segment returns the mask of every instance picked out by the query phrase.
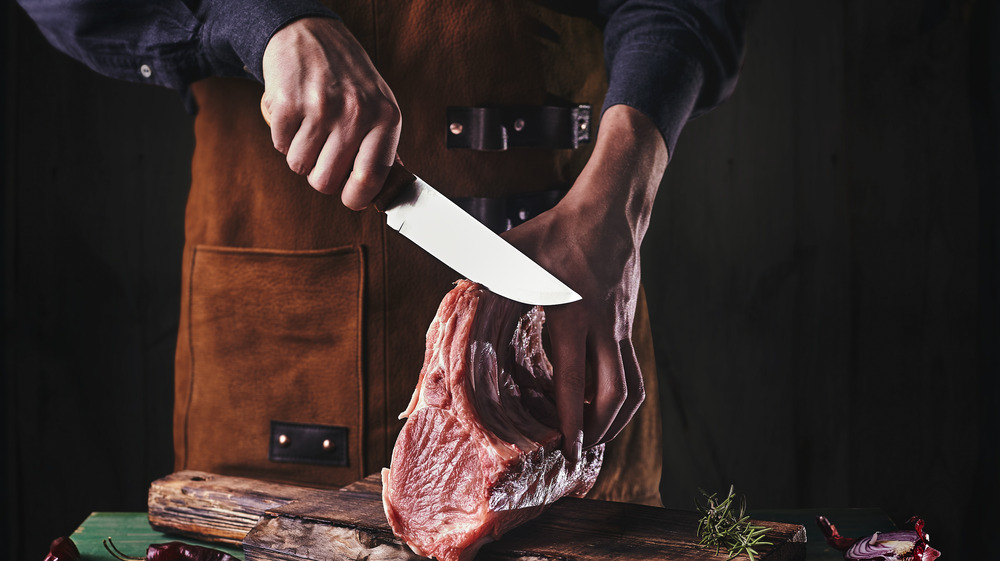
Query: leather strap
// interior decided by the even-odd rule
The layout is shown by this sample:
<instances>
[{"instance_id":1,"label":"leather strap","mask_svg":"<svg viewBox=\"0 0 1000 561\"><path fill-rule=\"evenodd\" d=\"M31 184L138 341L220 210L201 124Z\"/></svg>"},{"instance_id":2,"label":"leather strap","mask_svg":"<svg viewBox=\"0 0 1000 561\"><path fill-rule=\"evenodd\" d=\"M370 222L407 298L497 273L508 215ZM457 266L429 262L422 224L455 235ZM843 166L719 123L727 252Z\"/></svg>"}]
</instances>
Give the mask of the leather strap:
<instances>
[{"instance_id":1,"label":"leather strap","mask_svg":"<svg viewBox=\"0 0 1000 561\"><path fill-rule=\"evenodd\" d=\"M447 145L448 149L505 150L515 148L575 149L581 144L590 142L591 120L591 107L588 103L574 106L523 106L449 107L447 111Z\"/></svg>"},{"instance_id":2,"label":"leather strap","mask_svg":"<svg viewBox=\"0 0 1000 561\"><path fill-rule=\"evenodd\" d=\"M475 197L454 199L454 202L496 233L502 233L555 206L565 193L565 190L554 189L550 190L503 197Z\"/></svg>"},{"instance_id":3,"label":"leather strap","mask_svg":"<svg viewBox=\"0 0 1000 561\"><path fill-rule=\"evenodd\" d=\"M271 420L271 435L268 456L270 461L289 462L337 466L348 466L348 427L296 423Z\"/></svg>"}]
</instances>

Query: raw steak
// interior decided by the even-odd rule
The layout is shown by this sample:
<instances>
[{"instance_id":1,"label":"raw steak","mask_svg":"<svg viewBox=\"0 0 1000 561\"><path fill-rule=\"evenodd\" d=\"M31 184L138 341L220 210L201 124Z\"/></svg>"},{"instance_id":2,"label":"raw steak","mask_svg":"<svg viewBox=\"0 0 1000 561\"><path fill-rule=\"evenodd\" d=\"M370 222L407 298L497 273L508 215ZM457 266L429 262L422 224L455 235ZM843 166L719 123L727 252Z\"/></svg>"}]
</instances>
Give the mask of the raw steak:
<instances>
[{"instance_id":1,"label":"raw steak","mask_svg":"<svg viewBox=\"0 0 1000 561\"><path fill-rule=\"evenodd\" d=\"M594 485L603 457L603 446L586 450L580 463L568 463L560 450L561 441L553 398L552 368L542 349L543 311L505 299L470 281L460 281L442 302L429 329L424 362L413 398L401 418L407 419L394 447L390 468L382 471L384 508L391 527L416 553L444 561L471 560L482 545L541 513L545 507L565 495L582 496Z\"/></svg>"}]
</instances>

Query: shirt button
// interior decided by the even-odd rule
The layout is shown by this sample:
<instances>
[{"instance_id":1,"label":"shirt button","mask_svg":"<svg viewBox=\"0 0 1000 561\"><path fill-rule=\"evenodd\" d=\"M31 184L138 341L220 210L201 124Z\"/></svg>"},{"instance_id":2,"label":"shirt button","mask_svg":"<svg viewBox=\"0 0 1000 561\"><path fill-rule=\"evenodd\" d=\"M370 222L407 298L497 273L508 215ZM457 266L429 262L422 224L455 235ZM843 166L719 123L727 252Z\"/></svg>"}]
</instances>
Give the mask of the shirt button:
<instances>
[{"instance_id":1,"label":"shirt button","mask_svg":"<svg viewBox=\"0 0 1000 561\"><path fill-rule=\"evenodd\" d=\"M152 72L151 68L146 64L143 64L139 69L141 74L144 78L148 78L151 76Z\"/></svg>"}]
</instances>

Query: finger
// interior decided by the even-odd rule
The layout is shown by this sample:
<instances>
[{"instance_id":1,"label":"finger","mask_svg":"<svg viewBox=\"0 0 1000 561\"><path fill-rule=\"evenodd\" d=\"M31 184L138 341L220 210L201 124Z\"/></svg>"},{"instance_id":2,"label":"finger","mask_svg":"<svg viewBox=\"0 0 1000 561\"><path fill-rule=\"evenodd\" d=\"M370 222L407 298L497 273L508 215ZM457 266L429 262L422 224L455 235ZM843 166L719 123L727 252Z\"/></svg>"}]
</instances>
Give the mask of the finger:
<instances>
[{"instance_id":1,"label":"finger","mask_svg":"<svg viewBox=\"0 0 1000 561\"><path fill-rule=\"evenodd\" d=\"M642 377L641 370L632 342L624 339L619 345L625 377L625 381L627 393L626 398L613 422L600 442L608 442L614 439L624 428L636 413L645 398L644 382Z\"/></svg>"},{"instance_id":2,"label":"finger","mask_svg":"<svg viewBox=\"0 0 1000 561\"><path fill-rule=\"evenodd\" d=\"M262 99L262 112L267 123L271 128L271 135L273 144L276 150L283 154L287 154L294 138L302 123L303 117L302 113L286 110L284 105L275 101L273 97L265 93Z\"/></svg>"},{"instance_id":3,"label":"finger","mask_svg":"<svg viewBox=\"0 0 1000 561\"><path fill-rule=\"evenodd\" d=\"M577 462L581 459L584 435L583 429L584 419L584 378L586 343L585 334L571 330L572 333L566 333L550 322L550 338L552 345L553 371L557 411L560 421L560 429L563 435L563 454L572 462Z\"/></svg>"},{"instance_id":4,"label":"finger","mask_svg":"<svg viewBox=\"0 0 1000 561\"><path fill-rule=\"evenodd\" d=\"M260 107L262 115L266 124L270 127L271 125L271 99L265 91L261 98Z\"/></svg>"},{"instance_id":5,"label":"finger","mask_svg":"<svg viewBox=\"0 0 1000 561\"><path fill-rule=\"evenodd\" d=\"M319 192L327 194L335 193L343 187L345 183L355 156L357 152L357 145L346 141L334 132L328 136L317 158L315 165L308 175L309 184Z\"/></svg>"},{"instance_id":6,"label":"finger","mask_svg":"<svg viewBox=\"0 0 1000 561\"><path fill-rule=\"evenodd\" d=\"M317 119L307 118L296 132L286 155L286 160L290 169L294 172L304 176L310 174L315 167L320 153L329 143L329 135L328 126L324 126Z\"/></svg>"},{"instance_id":7,"label":"finger","mask_svg":"<svg viewBox=\"0 0 1000 561\"><path fill-rule=\"evenodd\" d=\"M627 387L621 353L615 339L610 337L592 337L592 346L596 380L596 394L585 419L585 433L584 446L588 447L600 443L615 420L626 399Z\"/></svg>"},{"instance_id":8,"label":"finger","mask_svg":"<svg viewBox=\"0 0 1000 561\"><path fill-rule=\"evenodd\" d=\"M395 158L399 136L398 122L374 127L361 143L353 168L342 193L342 201L349 209L358 210L366 208L381 190L385 182Z\"/></svg>"}]
</instances>

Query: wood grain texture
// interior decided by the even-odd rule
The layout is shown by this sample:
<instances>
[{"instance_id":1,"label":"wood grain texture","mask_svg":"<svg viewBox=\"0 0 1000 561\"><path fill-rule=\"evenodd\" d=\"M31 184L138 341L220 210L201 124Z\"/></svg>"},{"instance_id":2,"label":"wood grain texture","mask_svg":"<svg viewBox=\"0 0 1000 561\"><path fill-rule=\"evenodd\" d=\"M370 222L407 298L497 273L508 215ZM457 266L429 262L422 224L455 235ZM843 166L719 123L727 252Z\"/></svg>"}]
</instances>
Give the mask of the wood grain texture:
<instances>
[{"instance_id":1,"label":"wood grain texture","mask_svg":"<svg viewBox=\"0 0 1000 561\"><path fill-rule=\"evenodd\" d=\"M304 487L285 485L238 477L228 477L197 471L185 471L175 473L154 481L150 487L148 498L148 513L150 525L155 529L167 533L174 533L222 543L240 544L246 535L266 512L307 496L311 490Z\"/></svg>"},{"instance_id":2,"label":"wood grain texture","mask_svg":"<svg viewBox=\"0 0 1000 561\"><path fill-rule=\"evenodd\" d=\"M883 507L901 527L915 513L929 519L936 546L950 556L972 557L965 528L998 499L975 484L981 416L977 394L977 195L965 84L968 79L967 20L958 2L802 2L775 0L751 2L746 56L738 88L727 104L687 125L672 157L643 249L644 280L650 304L664 414L664 475L661 486L665 507L688 508L701 488L717 491L733 483L754 509L784 506ZM891 461L871 460L878 441L899 438L920 444Z\"/></svg>"},{"instance_id":3,"label":"wood grain texture","mask_svg":"<svg viewBox=\"0 0 1000 561\"><path fill-rule=\"evenodd\" d=\"M196 472L179 472L153 483L150 493L150 524L157 530L228 543L241 535L247 561L288 561L340 559L399 560L419 559L391 531L382 508L380 476L373 475L340 490L313 489ZM713 550L697 546L696 530L698 513L624 503L563 498L537 518L506 534L501 540L483 547L477 560L543 560L674 559L686 561L717 559ZM754 523L769 527L768 538L774 545L760 547L760 560L785 561L804 559L806 532L801 525L762 521Z\"/></svg>"}]
</instances>

